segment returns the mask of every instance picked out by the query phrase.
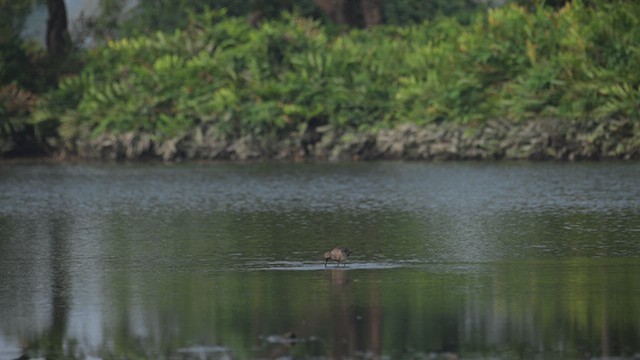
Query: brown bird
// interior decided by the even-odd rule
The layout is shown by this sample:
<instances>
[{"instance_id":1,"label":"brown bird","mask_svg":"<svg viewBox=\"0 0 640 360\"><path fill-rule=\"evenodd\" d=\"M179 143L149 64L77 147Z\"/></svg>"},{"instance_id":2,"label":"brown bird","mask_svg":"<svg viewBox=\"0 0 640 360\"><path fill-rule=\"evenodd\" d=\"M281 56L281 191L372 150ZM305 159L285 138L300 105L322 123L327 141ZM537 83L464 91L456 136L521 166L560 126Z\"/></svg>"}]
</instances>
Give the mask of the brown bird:
<instances>
[{"instance_id":1,"label":"brown bird","mask_svg":"<svg viewBox=\"0 0 640 360\"><path fill-rule=\"evenodd\" d=\"M350 249L344 247L338 246L331 251L324 254L325 262L325 267L327 266L327 262L330 260L337 261L337 266L339 266L341 261L344 262L346 267L346 261L349 256L352 252Z\"/></svg>"}]
</instances>

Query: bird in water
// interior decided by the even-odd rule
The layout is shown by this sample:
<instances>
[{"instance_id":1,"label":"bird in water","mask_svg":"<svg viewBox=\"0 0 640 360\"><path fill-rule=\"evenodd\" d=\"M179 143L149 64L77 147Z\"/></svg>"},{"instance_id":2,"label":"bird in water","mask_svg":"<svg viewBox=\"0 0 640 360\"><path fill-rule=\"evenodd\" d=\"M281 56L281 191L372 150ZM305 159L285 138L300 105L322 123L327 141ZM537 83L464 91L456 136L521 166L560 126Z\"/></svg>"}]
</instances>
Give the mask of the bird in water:
<instances>
[{"instance_id":1,"label":"bird in water","mask_svg":"<svg viewBox=\"0 0 640 360\"><path fill-rule=\"evenodd\" d=\"M327 266L327 262L330 260L337 261L337 266L339 266L340 262L344 262L346 267L346 261L349 256L352 252L350 249L344 247L338 246L340 247L336 247L331 251L324 254L325 263L325 267Z\"/></svg>"}]
</instances>

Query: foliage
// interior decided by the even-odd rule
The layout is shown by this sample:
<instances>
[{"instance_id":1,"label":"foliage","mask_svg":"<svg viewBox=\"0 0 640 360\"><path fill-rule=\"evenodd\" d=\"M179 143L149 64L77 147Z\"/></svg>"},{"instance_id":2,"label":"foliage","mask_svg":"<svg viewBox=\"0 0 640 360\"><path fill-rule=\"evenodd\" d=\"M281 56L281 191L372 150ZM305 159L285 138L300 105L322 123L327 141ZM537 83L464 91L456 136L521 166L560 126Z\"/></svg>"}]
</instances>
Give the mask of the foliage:
<instances>
[{"instance_id":1,"label":"foliage","mask_svg":"<svg viewBox=\"0 0 640 360\"><path fill-rule=\"evenodd\" d=\"M85 26L98 39L133 36L152 33L156 31L170 31L187 26L189 13L198 13L208 9L218 10L226 9L228 16L241 17L252 17L259 16L265 19L278 19L283 12L291 12L303 17L309 17L322 21L326 21L325 25L331 26L329 19L312 0L205 0L201 1L177 0L168 1L146 0L137 1L133 8L127 6L126 0L100 0L100 16L85 19ZM473 0L399 0L394 1L381 1L380 6L384 24L402 26L414 24L444 16L452 16L467 21L476 10L484 7ZM360 12L360 7L357 1L352 1L354 10Z\"/></svg>"},{"instance_id":2,"label":"foliage","mask_svg":"<svg viewBox=\"0 0 640 360\"><path fill-rule=\"evenodd\" d=\"M45 135L54 135L56 126L60 123L34 125L32 112L36 109L36 105L40 95L47 93L57 86L57 80L60 74L77 72L82 55L76 51L66 59L65 63L59 64L51 60L42 46L32 41L23 41L20 36L24 23L34 4L42 4L44 0L30 0L16 1L0 0L0 141L22 139L36 137L36 141L41 141ZM49 132L43 135L43 131Z\"/></svg>"},{"instance_id":3,"label":"foliage","mask_svg":"<svg viewBox=\"0 0 640 360\"><path fill-rule=\"evenodd\" d=\"M178 134L201 122L212 122L227 135L277 133L303 126L314 120L326 124L330 119L338 124L356 126L372 113L383 116L376 98L384 94L384 83L392 80L376 60L379 54L347 37L337 39L330 45L330 37L316 21L289 16L280 21L265 22L258 31L239 19L224 19L225 11L206 11L203 15L193 16L187 29L169 34L158 32L152 37L125 38L94 50L82 74L62 81L58 90L48 96L38 115L39 120L59 115L63 135L74 137L75 131L88 123L93 132L138 130L162 133L169 136ZM368 66L367 73L357 73L362 61ZM378 85L369 87L375 77ZM399 51L393 59L399 61Z\"/></svg>"},{"instance_id":4,"label":"foliage","mask_svg":"<svg viewBox=\"0 0 640 360\"><path fill-rule=\"evenodd\" d=\"M24 130L26 121L30 113L35 106L37 99L36 95L19 87L13 83L0 87L0 137L10 136Z\"/></svg>"},{"instance_id":5,"label":"foliage","mask_svg":"<svg viewBox=\"0 0 640 360\"><path fill-rule=\"evenodd\" d=\"M640 7L631 3L611 4L606 3L595 7L583 7L579 1L556 12L540 6L532 12L515 5L489 10L485 15L477 17L470 27L451 30L458 35L445 42L432 42L422 46L407 56L406 64L411 67L410 76L400 79L404 85L396 95L397 100L404 106L408 120L454 120L466 122L494 117L506 117L514 120L545 117L578 118L594 117L602 119L614 116L634 116L638 112L637 93L640 80L637 70L640 59L638 50Z\"/></svg>"},{"instance_id":6,"label":"foliage","mask_svg":"<svg viewBox=\"0 0 640 360\"><path fill-rule=\"evenodd\" d=\"M437 121L476 122L498 117L520 120L532 118L558 117L567 119L637 117L640 106L640 6L632 2L608 3L586 6L577 0L557 11L547 7L537 7L532 10L515 5L492 9L473 18L468 26L449 17L407 26L380 26L369 31L355 30L336 34L318 21L289 14L253 27L243 18L230 18L224 10L206 10L190 14L187 25L182 29L114 40L89 52L86 65L80 74L62 80L58 89L44 96L34 116L38 121L51 120L60 122L62 135L72 139L82 128L96 134L104 132L145 131L161 136L176 136L200 124L214 126L225 136L256 135L274 136L319 125L347 128L377 127L398 122L428 122Z\"/></svg>"},{"instance_id":7,"label":"foliage","mask_svg":"<svg viewBox=\"0 0 640 360\"><path fill-rule=\"evenodd\" d=\"M207 9L218 10L224 9L226 15L234 17L245 17L258 16L270 19L278 18L283 11L295 12L303 16L320 18L321 14L319 9L313 4L312 0L272 0L268 1L256 0L205 0L201 1L175 0L168 1L146 0L137 1L133 7L129 7L126 0L100 0L100 16L84 19L84 26L98 39L138 36L144 34L152 34L157 31L166 31L171 32L177 28L183 28L187 26L189 21L189 14L203 12Z\"/></svg>"},{"instance_id":8,"label":"foliage","mask_svg":"<svg viewBox=\"0 0 640 360\"><path fill-rule=\"evenodd\" d=\"M18 37L15 35L19 33L23 26L26 18L32 6L32 1L30 0L15 1L11 0L0 0L0 44L3 44Z\"/></svg>"},{"instance_id":9,"label":"foliage","mask_svg":"<svg viewBox=\"0 0 640 360\"><path fill-rule=\"evenodd\" d=\"M404 0L398 0L394 1L380 1L385 23L393 25L404 25L422 22L426 20L433 20L441 16L458 18L464 22L468 21L476 9L481 7L477 1L469 0L438 0L426 1Z\"/></svg>"},{"instance_id":10,"label":"foliage","mask_svg":"<svg viewBox=\"0 0 640 360\"><path fill-rule=\"evenodd\" d=\"M44 49L32 43L22 42L15 34L5 42L0 42L0 141L30 138L34 136L41 140L43 136L41 131L45 128L52 129L51 133L55 133L57 123L47 124L43 123L35 127L32 121L32 111L35 110L39 94L46 93L56 86L55 76L58 70L53 68L47 58Z\"/></svg>"},{"instance_id":11,"label":"foliage","mask_svg":"<svg viewBox=\"0 0 640 360\"><path fill-rule=\"evenodd\" d=\"M41 69L34 65L41 61L41 56L31 43L24 43L20 37L21 32L27 16L32 9L33 0L14 1L10 0L0 0L0 86L12 83L16 83L20 86L30 91L41 91L45 90L44 82L42 78L42 73L35 74Z\"/></svg>"}]
</instances>

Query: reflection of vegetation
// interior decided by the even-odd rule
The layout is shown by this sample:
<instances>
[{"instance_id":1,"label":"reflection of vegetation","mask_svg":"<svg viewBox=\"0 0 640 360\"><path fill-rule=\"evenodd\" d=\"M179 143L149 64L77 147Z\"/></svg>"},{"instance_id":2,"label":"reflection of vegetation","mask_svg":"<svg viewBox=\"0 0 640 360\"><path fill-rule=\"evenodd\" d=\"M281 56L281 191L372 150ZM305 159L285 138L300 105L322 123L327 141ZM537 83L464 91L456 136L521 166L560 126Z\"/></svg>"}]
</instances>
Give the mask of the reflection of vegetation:
<instances>
[{"instance_id":1,"label":"reflection of vegetation","mask_svg":"<svg viewBox=\"0 0 640 360\"><path fill-rule=\"evenodd\" d=\"M237 358L252 358L271 349L261 338L293 330L304 341L287 350L294 356L353 356L359 351L370 351L396 357L452 353L464 355L523 357L550 354L571 357L591 355L630 355L640 350L635 342L640 323L640 305L637 300L640 265L632 258L618 256L591 258L600 250L574 252L560 244L550 260L527 245L545 245L545 234L564 234L560 242L589 244L600 236L612 240L627 236L625 232L593 234L583 230L562 230L569 224L589 225L601 229L607 226L596 214L513 213L495 218L491 228L478 234L490 236L499 254L489 262L472 262L449 247L441 247L441 258L420 250L430 244L424 233L448 230L457 215L429 213L415 214L382 209L374 211L278 212L211 211L157 212L107 215L100 224L101 252L99 256L107 271L104 275L105 299L98 299L104 305L103 348L97 351L104 358L158 358L175 356L179 348L200 345L219 345L229 348ZM321 269L321 256L328 242L346 242L359 251L357 261L370 261L377 253L388 256L375 261L397 261L412 255L424 261L416 268L358 270L262 271L253 263L279 260L316 262ZM71 293L54 293L50 330L31 344L43 354L59 351L68 335ZM57 245L51 252L52 270L51 287L73 289L69 257L69 235L61 225L55 225L49 230ZM442 233L437 241L454 241L455 228L450 236ZM506 251L520 252L499 260Z\"/></svg>"},{"instance_id":2,"label":"reflection of vegetation","mask_svg":"<svg viewBox=\"0 0 640 360\"><path fill-rule=\"evenodd\" d=\"M352 355L357 351L377 350L383 353L424 352L480 353L491 354L500 351L520 352L557 351L570 356L581 356L589 352L596 354L624 354L635 349L634 336L639 324L634 322L640 310L630 294L606 276L589 277L598 267L568 263L552 266L546 261L521 269L522 263L497 266L493 277L469 274L436 274L422 270L342 271L346 278L336 280L336 270L321 272L283 272L199 275L163 273L168 279L158 283L157 276L150 273L133 285L142 290L146 307L139 310L146 328L156 330L145 341L144 355L175 352L177 347L194 342L228 346L238 357L252 357L256 341L261 336L293 330L304 340L314 335L320 339L316 342L303 343L292 349L293 353L331 356ZM576 275L590 278L577 290L566 287Z\"/></svg>"},{"instance_id":3,"label":"reflection of vegetation","mask_svg":"<svg viewBox=\"0 0 640 360\"><path fill-rule=\"evenodd\" d=\"M518 246L520 252L505 254L508 258L519 257L527 258L544 257L569 258L634 256L640 249L639 244L633 240L635 235L628 225L629 219L638 219L640 216L633 212L621 211L616 215L604 216L597 212L572 212L560 213L553 211L535 215L509 212L493 219L491 235L496 242L502 243L501 247L510 248Z\"/></svg>"},{"instance_id":4,"label":"reflection of vegetation","mask_svg":"<svg viewBox=\"0 0 640 360\"><path fill-rule=\"evenodd\" d=\"M278 213L215 214L186 214L157 233L165 234L153 240L157 248L155 263L149 258L149 269L123 283L135 290L146 306L137 317L143 316L146 327L158 330L139 351L171 353L181 346L199 343L228 346L239 357L252 357L259 336L295 331L300 338L319 337L319 341L300 344L290 350L292 354L347 355L359 350L372 350L400 355L403 351L472 354L490 354L507 351L518 357L541 351L558 351L569 356L581 356L589 352L596 354L624 354L634 347L632 329L640 328L640 323L633 322L640 310L628 285L636 281L638 272L627 268L631 264L626 259L592 260L566 253L558 260L524 260L516 263L498 262L491 265L434 265L421 270L401 270L280 272L240 271L225 254L242 252L242 257L250 259L282 260L292 253L281 252L284 243L292 245L309 259L314 247L303 240L311 236L316 244L324 234L312 234L316 226L305 221L329 224L336 234L358 226L365 234L346 234L359 248L374 247L376 252L390 252L388 234L375 232L375 224L388 230L396 226L422 229L414 223L388 213L366 220L359 216L314 213L297 215L303 222L290 223ZM559 223L576 220L574 215L563 219L556 216L521 229L524 236L516 241L526 244L539 238L534 226L549 230L548 219L555 219ZM186 253L207 259L203 268L184 269L179 265L185 257ZM181 239L177 233L164 233L171 228L182 228L181 247L166 246L170 238ZM122 239L118 239L141 248L126 250L138 253L151 244L141 244L137 238ZM207 217L210 228L202 229L199 217ZM597 220L587 213L581 221ZM131 334L121 331L125 344ZM218 272L228 266L236 271ZM418 232L412 238L422 241ZM513 244L502 243L511 249ZM128 299L119 299L124 305Z\"/></svg>"},{"instance_id":5,"label":"reflection of vegetation","mask_svg":"<svg viewBox=\"0 0 640 360\"><path fill-rule=\"evenodd\" d=\"M76 341L67 338L69 315L72 310L71 297L72 293L71 274L69 255L71 250L69 240L69 227L68 220L63 217L55 217L50 220L51 224L47 228L49 234L48 243L50 247L50 257L48 262L50 266L49 272L51 280L50 294L51 298L50 307L50 325L48 329L30 338L23 335L23 339L24 353L29 356L35 354L41 353L48 359L54 360L59 359L76 359ZM26 299L20 299L21 303Z\"/></svg>"}]
</instances>

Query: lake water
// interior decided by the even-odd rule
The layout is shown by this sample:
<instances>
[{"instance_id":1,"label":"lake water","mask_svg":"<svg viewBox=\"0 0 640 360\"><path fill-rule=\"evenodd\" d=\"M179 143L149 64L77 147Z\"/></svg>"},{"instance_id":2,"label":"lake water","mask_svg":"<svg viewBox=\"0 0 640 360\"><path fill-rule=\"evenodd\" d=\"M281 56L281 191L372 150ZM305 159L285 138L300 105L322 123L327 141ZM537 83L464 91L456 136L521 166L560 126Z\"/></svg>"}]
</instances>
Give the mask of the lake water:
<instances>
[{"instance_id":1,"label":"lake water","mask_svg":"<svg viewBox=\"0 0 640 360\"><path fill-rule=\"evenodd\" d=\"M640 163L386 163L336 164L79 164L0 164L0 360L21 357L130 359L367 358L640 358ZM348 246L353 252L346 267L324 266L322 254L337 245Z\"/></svg>"}]
</instances>

